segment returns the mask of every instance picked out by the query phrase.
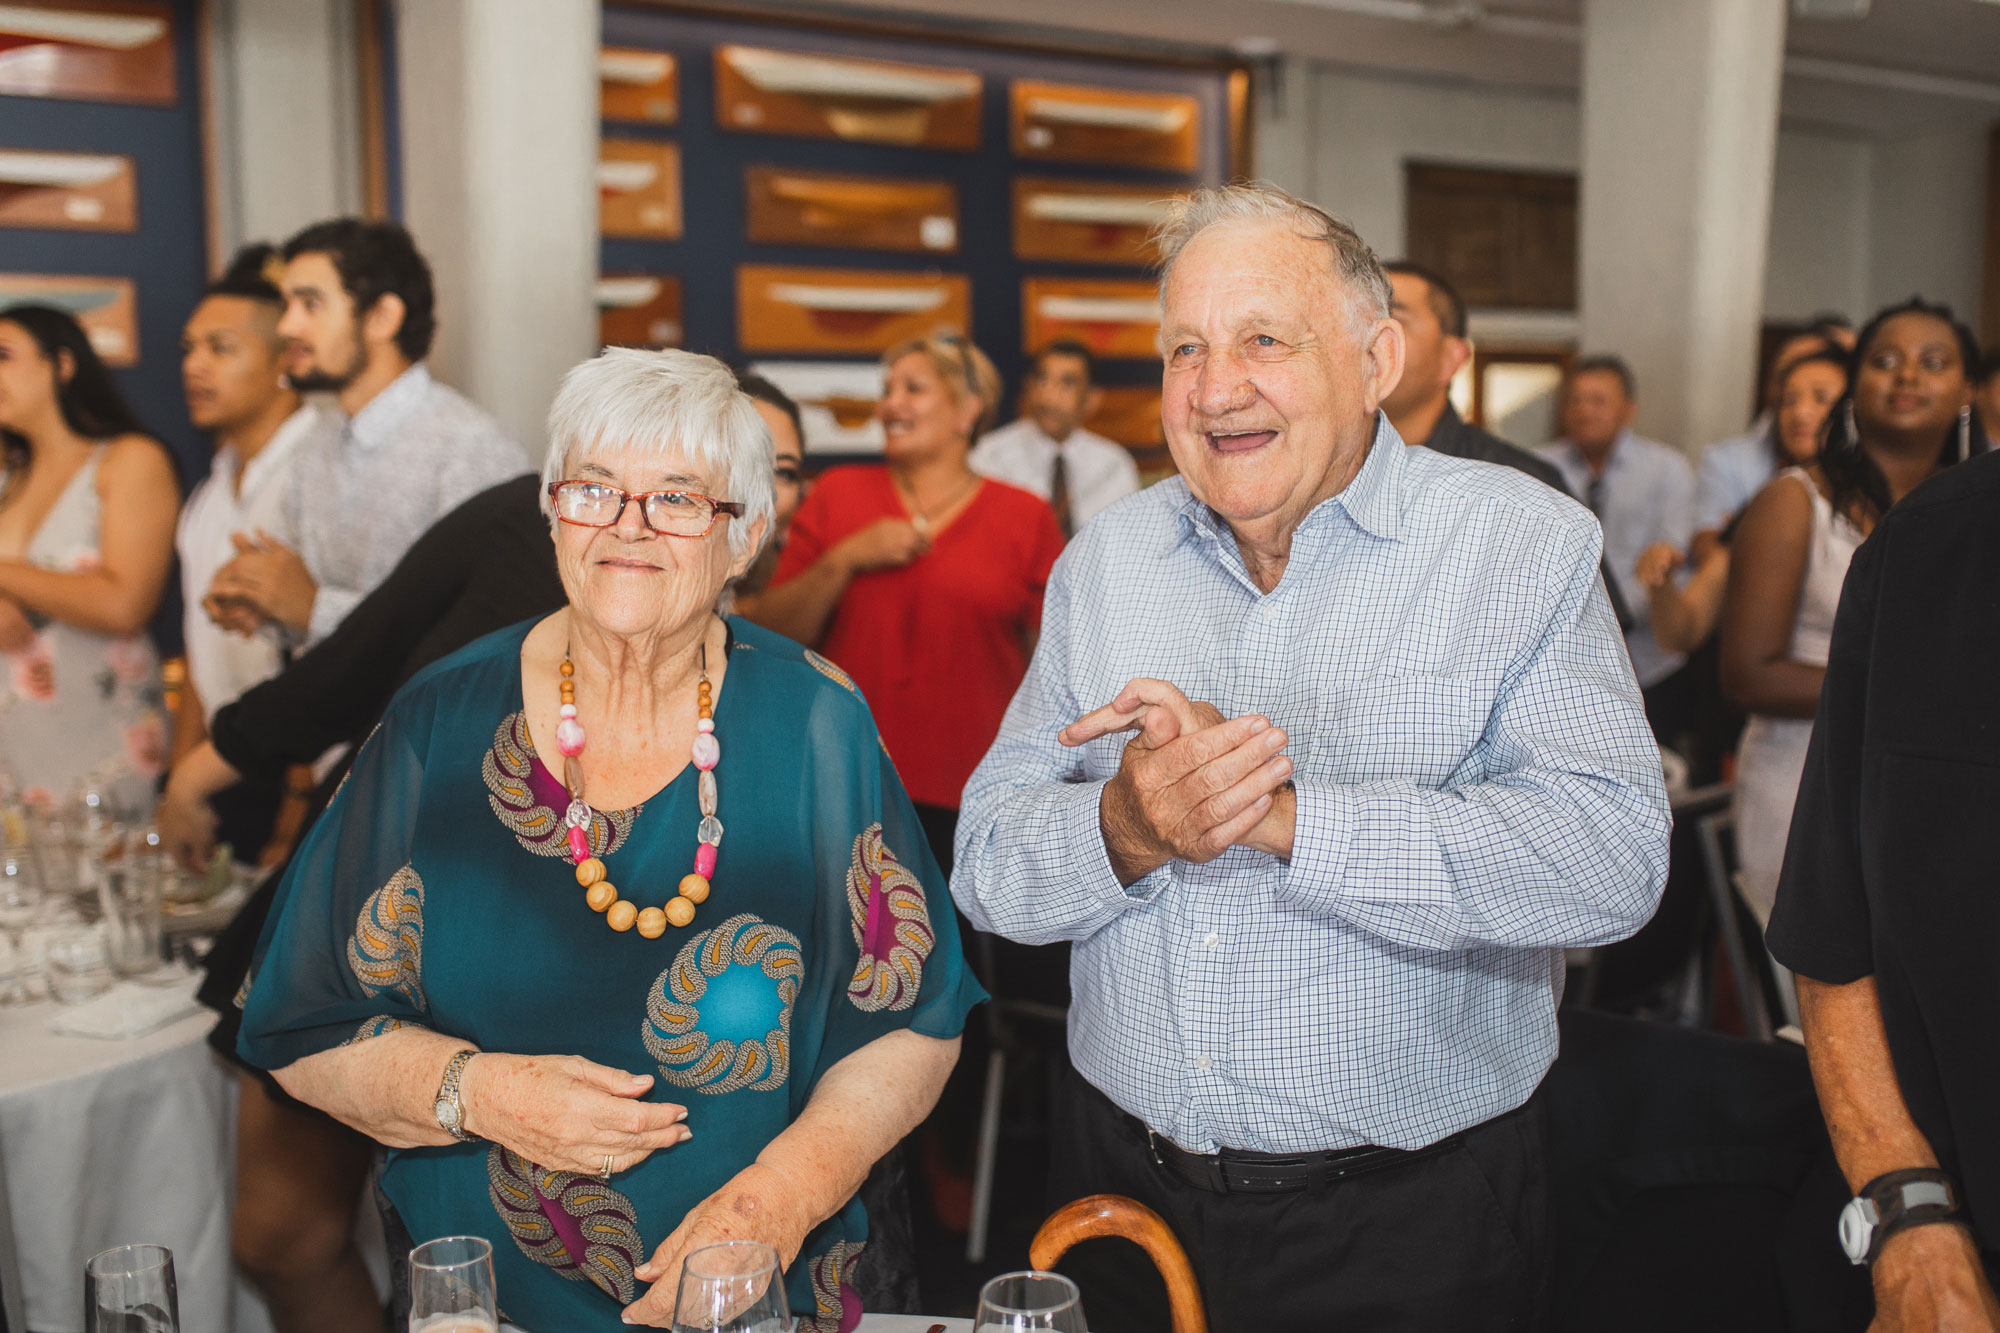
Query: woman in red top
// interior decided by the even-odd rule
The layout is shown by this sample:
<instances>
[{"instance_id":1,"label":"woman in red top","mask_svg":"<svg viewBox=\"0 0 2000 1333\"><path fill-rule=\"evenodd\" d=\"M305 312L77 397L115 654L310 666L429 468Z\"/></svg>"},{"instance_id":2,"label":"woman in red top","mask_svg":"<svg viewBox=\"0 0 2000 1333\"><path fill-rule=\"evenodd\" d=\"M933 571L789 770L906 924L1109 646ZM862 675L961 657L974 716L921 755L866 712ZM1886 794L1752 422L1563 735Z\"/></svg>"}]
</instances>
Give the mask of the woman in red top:
<instances>
[{"instance_id":1,"label":"woman in red top","mask_svg":"<svg viewBox=\"0 0 2000 1333\"><path fill-rule=\"evenodd\" d=\"M1051 508L1033 493L976 475L966 463L973 439L991 423L1000 394L1000 378L987 356L957 334L937 334L897 346L884 357L887 385L878 413L886 434L885 466L840 466L822 476L794 519L774 581L759 610L760 622L819 650L850 675L870 704L885 743L913 799L939 861L949 869L961 790L990 743L1023 676L1038 630L1044 585L1063 542Z\"/></svg>"}]
</instances>

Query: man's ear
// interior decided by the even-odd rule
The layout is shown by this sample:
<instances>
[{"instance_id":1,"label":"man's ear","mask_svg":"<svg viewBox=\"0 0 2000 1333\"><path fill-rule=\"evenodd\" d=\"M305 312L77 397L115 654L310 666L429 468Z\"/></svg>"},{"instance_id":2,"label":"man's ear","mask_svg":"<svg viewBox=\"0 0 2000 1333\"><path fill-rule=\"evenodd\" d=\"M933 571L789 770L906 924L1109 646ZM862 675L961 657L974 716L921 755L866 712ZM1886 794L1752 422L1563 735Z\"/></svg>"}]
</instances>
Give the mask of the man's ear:
<instances>
[{"instance_id":1,"label":"man's ear","mask_svg":"<svg viewBox=\"0 0 2000 1333\"><path fill-rule=\"evenodd\" d=\"M1364 407L1371 417L1400 381L1405 367L1406 344L1402 326L1392 318L1384 318L1376 321L1366 340L1366 378L1364 382Z\"/></svg>"},{"instance_id":2,"label":"man's ear","mask_svg":"<svg viewBox=\"0 0 2000 1333\"><path fill-rule=\"evenodd\" d=\"M383 344L393 342L402 328L407 312L405 304L396 293L383 293L372 305L363 319L362 328L364 341L371 344Z\"/></svg>"},{"instance_id":3,"label":"man's ear","mask_svg":"<svg viewBox=\"0 0 2000 1333\"><path fill-rule=\"evenodd\" d=\"M1463 366L1472 359L1474 350L1469 340L1455 336L1448 336L1444 341L1441 372L1442 383L1448 386Z\"/></svg>"},{"instance_id":4,"label":"man's ear","mask_svg":"<svg viewBox=\"0 0 2000 1333\"><path fill-rule=\"evenodd\" d=\"M1095 416L1101 410L1104 399L1104 393L1101 388L1093 386L1085 392L1081 406L1080 419L1087 420Z\"/></svg>"}]
</instances>

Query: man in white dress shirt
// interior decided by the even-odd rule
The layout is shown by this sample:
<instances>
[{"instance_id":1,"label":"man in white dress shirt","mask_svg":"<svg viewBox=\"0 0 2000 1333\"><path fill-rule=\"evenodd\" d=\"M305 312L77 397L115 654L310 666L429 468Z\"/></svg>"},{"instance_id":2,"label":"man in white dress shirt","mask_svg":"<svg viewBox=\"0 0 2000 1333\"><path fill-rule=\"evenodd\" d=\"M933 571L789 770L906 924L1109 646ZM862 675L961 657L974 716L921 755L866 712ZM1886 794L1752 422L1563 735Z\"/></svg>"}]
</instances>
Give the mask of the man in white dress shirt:
<instances>
[{"instance_id":1,"label":"man in white dress shirt","mask_svg":"<svg viewBox=\"0 0 2000 1333\"><path fill-rule=\"evenodd\" d=\"M1140 488L1138 470L1126 448L1083 428L1081 423L1096 407L1102 394L1094 385L1094 363L1089 351L1081 342L1058 341L1040 350L1031 365L1020 419L987 434L970 453L969 464L978 473L1022 487L1049 500L1066 539L1098 512Z\"/></svg>"},{"instance_id":2,"label":"man in white dress shirt","mask_svg":"<svg viewBox=\"0 0 2000 1333\"><path fill-rule=\"evenodd\" d=\"M526 455L492 418L462 396L432 379L424 363L436 328L430 269L405 229L393 223L342 219L311 225L286 243L285 308L278 330L288 345L288 374L295 389L333 393L344 420L317 434L300 455L287 516L293 542L247 534L238 539L239 555L218 573L208 593L214 612L234 628L274 624L308 645L324 638L393 568L411 543L439 518L476 493L529 470Z\"/></svg>"},{"instance_id":3,"label":"man in white dress shirt","mask_svg":"<svg viewBox=\"0 0 2000 1333\"><path fill-rule=\"evenodd\" d=\"M1628 366L1616 356L1590 356L1574 362L1564 389L1562 412L1563 437L1537 451L1560 470L1571 493L1582 500L1600 522L1606 561L1622 592L1633 623L1624 632L1635 675L1645 695L1648 717L1663 743L1674 744L1673 736L1692 724L1692 682L1677 676L1687 659L1661 648L1652 630L1649 595L1637 575L1638 556L1657 541L1687 551L1694 530L1695 477L1679 450L1636 434L1630 429L1637 412L1636 382Z\"/></svg>"},{"instance_id":4,"label":"man in white dress shirt","mask_svg":"<svg viewBox=\"0 0 2000 1333\"><path fill-rule=\"evenodd\" d=\"M172 754L176 760L201 742L215 711L282 668L285 648L274 628L260 628L243 635L223 628L202 609L203 598L215 574L237 554L233 538L238 533L282 533L291 475L300 447L314 429L318 416L283 379L284 344L277 331L285 300L274 279L284 266L273 246L247 246L205 294L185 326L182 340L184 388L193 425L212 434L215 448L209 476L195 487L182 510L175 542L181 570L187 674L175 720ZM222 838L234 845L241 859L253 859L267 836L281 793L276 788L251 790L239 785L217 800Z\"/></svg>"}]
</instances>

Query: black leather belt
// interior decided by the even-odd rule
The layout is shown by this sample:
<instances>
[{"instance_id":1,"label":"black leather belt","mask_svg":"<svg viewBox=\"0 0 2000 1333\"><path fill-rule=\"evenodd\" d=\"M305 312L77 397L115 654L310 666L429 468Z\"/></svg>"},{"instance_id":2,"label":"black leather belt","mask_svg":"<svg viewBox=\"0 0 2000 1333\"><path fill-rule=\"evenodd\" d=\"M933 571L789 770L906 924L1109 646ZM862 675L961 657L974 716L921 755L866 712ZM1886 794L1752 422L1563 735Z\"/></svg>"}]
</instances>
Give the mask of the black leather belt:
<instances>
[{"instance_id":1,"label":"black leather belt","mask_svg":"<svg viewBox=\"0 0 2000 1333\"><path fill-rule=\"evenodd\" d=\"M1154 1162L1184 1184L1214 1193L1279 1193L1298 1192L1437 1156L1459 1147L1463 1136L1455 1134L1419 1149L1407 1150L1370 1146L1299 1154L1269 1154L1229 1149L1213 1155L1191 1154L1118 1107L1086 1080L1081 1080L1090 1098L1112 1113L1130 1133L1145 1143Z\"/></svg>"}]
</instances>

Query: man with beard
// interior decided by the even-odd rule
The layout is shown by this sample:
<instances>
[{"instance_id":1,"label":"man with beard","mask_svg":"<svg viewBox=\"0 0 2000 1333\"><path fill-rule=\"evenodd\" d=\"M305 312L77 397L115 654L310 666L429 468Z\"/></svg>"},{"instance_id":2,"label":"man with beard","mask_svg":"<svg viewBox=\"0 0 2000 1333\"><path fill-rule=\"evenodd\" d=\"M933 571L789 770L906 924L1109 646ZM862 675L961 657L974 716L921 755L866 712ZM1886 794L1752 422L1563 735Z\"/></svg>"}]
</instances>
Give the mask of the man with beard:
<instances>
[{"instance_id":1,"label":"man with beard","mask_svg":"<svg viewBox=\"0 0 2000 1333\"><path fill-rule=\"evenodd\" d=\"M206 601L217 621L244 632L272 623L306 644L321 640L387 575L415 537L469 496L528 470L525 455L492 419L462 396L432 379L424 363L436 327L431 270L404 228L389 222L340 219L308 226L285 245L284 312L277 329L287 343L287 373L296 390L332 393L345 420L313 440L298 462L287 518L296 548L262 532L237 535L238 555L216 574Z\"/></svg>"}]
</instances>

